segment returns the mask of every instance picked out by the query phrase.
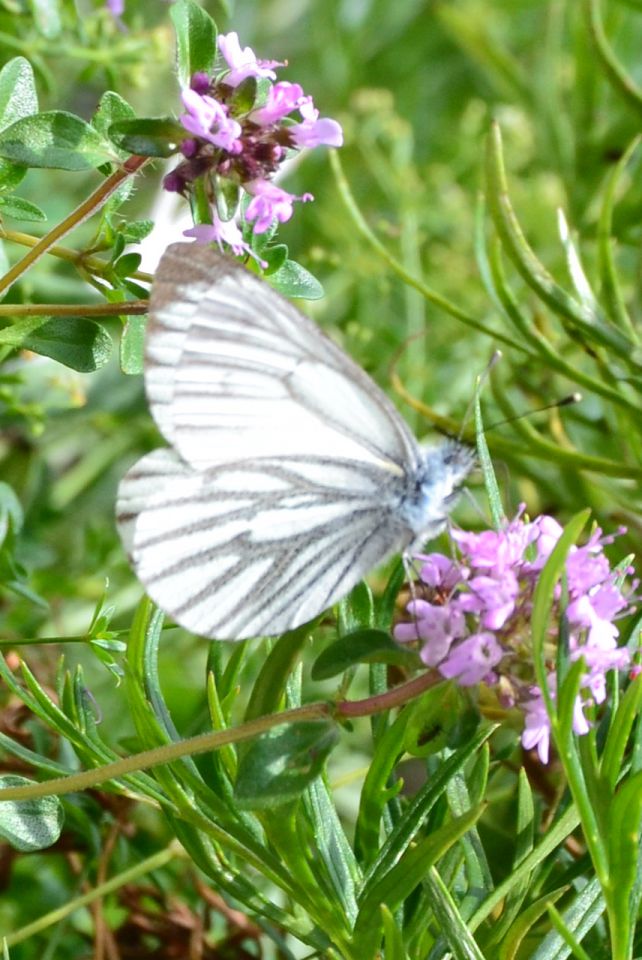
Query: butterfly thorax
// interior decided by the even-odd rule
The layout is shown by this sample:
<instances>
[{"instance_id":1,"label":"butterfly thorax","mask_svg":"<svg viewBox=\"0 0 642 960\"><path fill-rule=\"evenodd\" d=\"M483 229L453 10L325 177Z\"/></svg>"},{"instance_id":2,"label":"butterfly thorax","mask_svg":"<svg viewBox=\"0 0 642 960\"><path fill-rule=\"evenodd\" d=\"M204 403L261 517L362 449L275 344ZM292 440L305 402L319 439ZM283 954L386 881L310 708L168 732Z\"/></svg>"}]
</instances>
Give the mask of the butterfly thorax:
<instances>
[{"instance_id":1,"label":"butterfly thorax","mask_svg":"<svg viewBox=\"0 0 642 960\"><path fill-rule=\"evenodd\" d=\"M420 460L415 472L408 476L407 492L401 505L400 511L406 524L414 536L407 549L411 552L439 534L445 526L447 515L451 509L462 485L475 462L474 450L452 439L437 447L420 448Z\"/></svg>"}]
</instances>

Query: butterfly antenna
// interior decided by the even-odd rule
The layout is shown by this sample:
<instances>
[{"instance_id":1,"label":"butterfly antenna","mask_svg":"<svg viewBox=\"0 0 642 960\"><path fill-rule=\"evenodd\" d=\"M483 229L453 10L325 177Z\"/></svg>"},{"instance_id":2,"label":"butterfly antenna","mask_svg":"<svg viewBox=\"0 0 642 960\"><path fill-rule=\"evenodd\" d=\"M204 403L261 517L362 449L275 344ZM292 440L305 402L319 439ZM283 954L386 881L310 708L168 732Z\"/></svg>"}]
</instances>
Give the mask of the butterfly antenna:
<instances>
[{"instance_id":1,"label":"butterfly antenna","mask_svg":"<svg viewBox=\"0 0 642 960\"><path fill-rule=\"evenodd\" d=\"M580 402L583 398L582 394L578 392L574 392L564 397L539 407L519 413L507 418L495 422L484 428L486 433L491 430L503 425L526 418L532 415L546 411L576 404Z\"/></svg>"}]
</instances>

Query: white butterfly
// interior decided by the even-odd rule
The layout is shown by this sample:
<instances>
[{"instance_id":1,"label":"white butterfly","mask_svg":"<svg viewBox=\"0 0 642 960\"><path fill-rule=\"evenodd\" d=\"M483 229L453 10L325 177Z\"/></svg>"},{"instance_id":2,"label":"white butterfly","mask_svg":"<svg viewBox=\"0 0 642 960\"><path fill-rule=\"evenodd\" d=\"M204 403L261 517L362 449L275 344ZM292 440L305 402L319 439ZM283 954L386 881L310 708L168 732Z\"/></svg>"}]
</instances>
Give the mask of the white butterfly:
<instances>
[{"instance_id":1,"label":"white butterfly","mask_svg":"<svg viewBox=\"0 0 642 960\"><path fill-rule=\"evenodd\" d=\"M451 440L432 450L422 449L393 405L372 380L307 318L257 276L208 248L181 243L170 246L162 257L152 288L146 348L145 384L152 415L170 446L143 457L124 477L119 489L118 520L121 537L151 598L185 628L210 638L238 640L252 636L276 635L308 621L346 594L367 572L390 555L420 545L443 529L448 509L474 461L471 449Z\"/></svg>"}]
</instances>

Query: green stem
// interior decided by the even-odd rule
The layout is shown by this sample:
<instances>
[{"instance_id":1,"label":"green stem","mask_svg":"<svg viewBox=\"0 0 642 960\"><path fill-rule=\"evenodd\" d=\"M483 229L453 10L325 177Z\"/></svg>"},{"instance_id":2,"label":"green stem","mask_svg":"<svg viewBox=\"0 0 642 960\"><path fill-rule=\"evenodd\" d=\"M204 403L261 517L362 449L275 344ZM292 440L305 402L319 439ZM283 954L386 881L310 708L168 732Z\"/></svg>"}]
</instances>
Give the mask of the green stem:
<instances>
[{"instance_id":1,"label":"green stem","mask_svg":"<svg viewBox=\"0 0 642 960\"><path fill-rule=\"evenodd\" d=\"M0 801L16 801L51 795L61 795L87 789L109 780L116 780L133 772L138 772L185 757L216 750L229 744L249 740L277 726L289 723L345 717L366 716L402 705L433 685L440 678L432 671L428 671L384 693L356 701L343 701L333 705L326 702L318 702L256 718L236 727L221 731L212 731L113 761L98 768L43 782L0 790Z\"/></svg>"},{"instance_id":2,"label":"green stem","mask_svg":"<svg viewBox=\"0 0 642 960\"><path fill-rule=\"evenodd\" d=\"M638 112L642 114L642 91L624 69L615 56L607 40L603 24L598 0L584 0L583 7L589 31L594 48L602 64L605 73L612 86L621 94L628 104Z\"/></svg>"},{"instance_id":3,"label":"green stem","mask_svg":"<svg viewBox=\"0 0 642 960\"><path fill-rule=\"evenodd\" d=\"M121 168L105 179L95 191L70 214L36 243L21 260L12 267L0 280L0 295L4 294L12 285L60 239L99 210L126 179L136 173L148 162L148 158L134 155L128 158Z\"/></svg>"},{"instance_id":4,"label":"green stem","mask_svg":"<svg viewBox=\"0 0 642 960\"><path fill-rule=\"evenodd\" d=\"M94 304L6 304L0 305L0 318L5 317L55 316L89 317L94 316L145 315L148 311L149 305L147 300L135 300L112 303Z\"/></svg>"},{"instance_id":5,"label":"green stem","mask_svg":"<svg viewBox=\"0 0 642 960\"><path fill-rule=\"evenodd\" d=\"M78 267L79 265L92 274L102 276L112 268L111 262L76 251L70 248L54 245L47 250L47 254L69 262ZM40 238L20 231L9 230L0 224L0 239L15 243L23 246L34 247L40 242ZM151 283L152 275L143 271L136 271L128 276L133 279Z\"/></svg>"},{"instance_id":6,"label":"green stem","mask_svg":"<svg viewBox=\"0 0 642 960\"><path fill-rule=\"evenodd\" d=\"M342 168L337 152L333 150L329 152L331 165L339 193L348 212L358 232L406 284L419 291L426 300L466 325L492 338L524 353L531 353L527 348L503 334L490 328L429 287L425 283L408 272L403 265L392 255L371 230L358 207Z\"/></svg>"},{"instance_id":7,"label":"green stem","mask_svg":"<svg viewBox=\"0 0 642 960\"><path fill-rule=\"evenodd\" d=\"M14 932L3 937L4 947L11 947L40 933L54 924L59 922L80 908L85 907L143 876L161 868L176 857L183 854L178 844L173 843L163 850L149 857L138 864L118 874L84 894L69 901Z\"/></svg>"}]
</instances>

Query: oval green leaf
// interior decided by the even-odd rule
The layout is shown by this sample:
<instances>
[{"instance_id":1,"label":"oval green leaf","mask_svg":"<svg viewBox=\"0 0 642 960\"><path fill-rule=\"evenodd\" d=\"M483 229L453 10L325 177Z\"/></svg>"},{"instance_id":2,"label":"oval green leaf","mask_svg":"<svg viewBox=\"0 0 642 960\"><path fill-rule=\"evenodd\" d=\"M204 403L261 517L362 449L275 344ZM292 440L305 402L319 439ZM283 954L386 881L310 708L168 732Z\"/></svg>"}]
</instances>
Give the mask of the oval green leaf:
<instances>
[{"instance_id":1,"label":"oval green leaf","mask_svg":"<svg viewBox=\"0 0 642 960\"><path fill-rule=\"evenodd\" d=\"M23 852L31 852L44 849L54 844L60 836L64 819L62 804L57 796L46 796L28 800L0 802L0 834L13 848ZM11 775L0 776L0 788L29 785L33 782L21 776Z\"/></svg>"}]
</instances>

